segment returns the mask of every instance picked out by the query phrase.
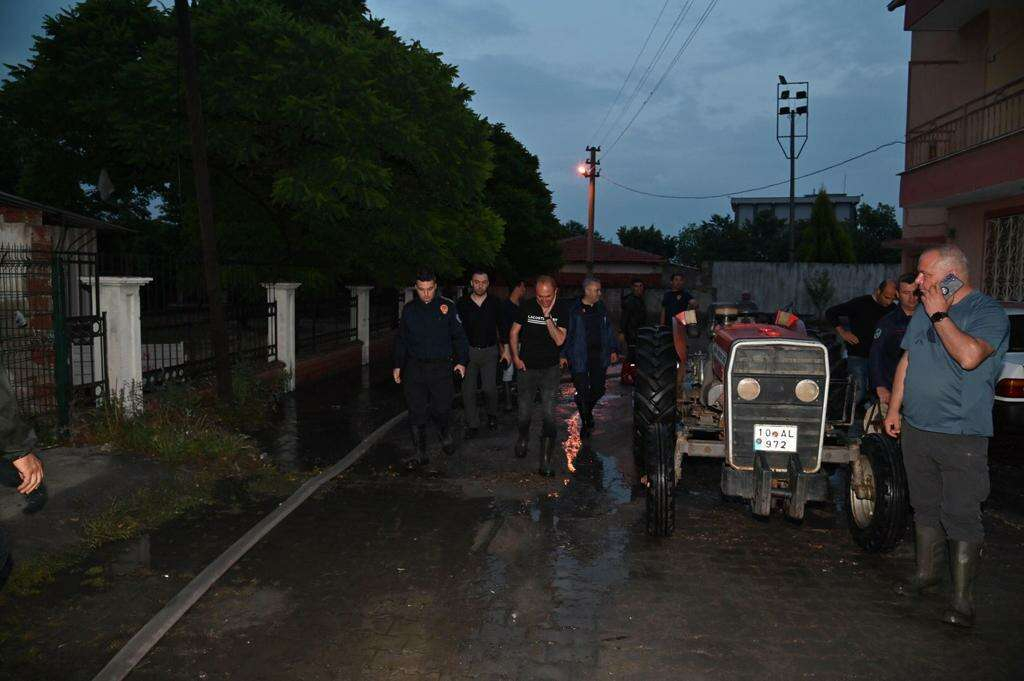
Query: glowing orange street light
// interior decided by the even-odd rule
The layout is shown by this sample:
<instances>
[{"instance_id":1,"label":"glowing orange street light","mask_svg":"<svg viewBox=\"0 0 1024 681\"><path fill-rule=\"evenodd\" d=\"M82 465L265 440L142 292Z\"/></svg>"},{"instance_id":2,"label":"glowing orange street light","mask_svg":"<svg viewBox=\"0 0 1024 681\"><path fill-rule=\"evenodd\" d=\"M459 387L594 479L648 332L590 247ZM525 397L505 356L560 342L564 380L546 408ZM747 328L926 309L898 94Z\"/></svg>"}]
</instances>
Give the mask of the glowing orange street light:
<instances>
[{"instance_id":1,"label":"glowing orange street light","mask_svg":"<svg viewBox=\"0 0 1024 681\"><path fill-rule=\"evenodd\" d=\"M577 171L580 176L586 177L587 175L587 167L586 165L581 163L577 167Z\"/></svg>"}]
</instances>

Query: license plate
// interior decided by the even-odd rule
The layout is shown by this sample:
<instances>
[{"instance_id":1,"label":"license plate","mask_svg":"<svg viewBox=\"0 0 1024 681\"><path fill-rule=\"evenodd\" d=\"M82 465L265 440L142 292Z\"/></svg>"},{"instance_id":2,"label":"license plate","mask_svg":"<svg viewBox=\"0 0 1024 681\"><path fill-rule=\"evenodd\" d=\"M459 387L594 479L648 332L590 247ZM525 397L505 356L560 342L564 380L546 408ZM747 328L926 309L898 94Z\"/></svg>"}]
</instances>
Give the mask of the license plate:
<instances>
[{"instance_id":1,"label":"license plate","mask_svg":"<svg viewBox=\"0 0 1024 681\"><path fill-rule=\"evenodd\" d=\"M798 427L790 425L755 424L754 429L754 450L760 451L796 452Z\"/></svg>"}]
</instances>

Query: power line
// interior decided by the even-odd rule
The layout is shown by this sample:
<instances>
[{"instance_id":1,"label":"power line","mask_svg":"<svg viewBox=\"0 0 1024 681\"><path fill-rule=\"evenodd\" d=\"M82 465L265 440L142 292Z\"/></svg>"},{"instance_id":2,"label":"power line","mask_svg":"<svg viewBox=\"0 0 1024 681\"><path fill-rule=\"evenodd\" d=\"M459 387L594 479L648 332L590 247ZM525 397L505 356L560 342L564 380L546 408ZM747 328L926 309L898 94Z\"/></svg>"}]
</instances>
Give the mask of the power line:
<instances>
[{"instance_id":1,"label":"power line","mask_svg":"<svg viewBox=\"0 0 1024 681\"><path fill-rule=\"evenodd\" d=\"M624 128L602 155L603 159L615 147L639 116L679 60L682 55L689 46L707 19L719 0L709 0L708 5L705 9L665 70L650 92Z\"/></svg>"},{"instance_id":2,"label":"power line","mask_svg":"<svg viewBox=\"0 0 1024 681\"><path fill-rule=\"evenodd\" d=\"M665 1L640 50L636 56L628 73L613 101L605 113L604 117L599 125L592 135L590 139L594 141L607 121L610 114L614 109L620 98L648 44L660 21L670 0Z\"/></svg>"},{"instance_id":3,"label":"power line","mask_svg":"<svg viewBox=\"0 0 1024 681\"><path fill-rule=\"evenodd\" d=\"M673 21L651 60L648 64L626 101L611 125L605 132L604 138L600 141L603 146L613 130L617 128L624 115L628 113L639 94L643 89L651 73L660 61L662 56L683 23L693 4L694 0L687 0L682 5L679 13Z\"/></svg>"},{"instance_id":4,"label":"power line","mask_svg":"<svg viewBox=\"0 0 1024 681\"><path fill-rule=\"evenodd\" d=\"M789 179L784 180L770 184L719 194L691 196L662 194L641 190L619 183L603 174L604 179L617 187L637 194L659 198L687 200L701 200L723 198L766 189L787 184ZM846 164L891 146L905 143L905 139L897 139L878 146L874 148L823 168L797 176L796 179L802 179L816 175Z\"/></svg>"}]
</instances>

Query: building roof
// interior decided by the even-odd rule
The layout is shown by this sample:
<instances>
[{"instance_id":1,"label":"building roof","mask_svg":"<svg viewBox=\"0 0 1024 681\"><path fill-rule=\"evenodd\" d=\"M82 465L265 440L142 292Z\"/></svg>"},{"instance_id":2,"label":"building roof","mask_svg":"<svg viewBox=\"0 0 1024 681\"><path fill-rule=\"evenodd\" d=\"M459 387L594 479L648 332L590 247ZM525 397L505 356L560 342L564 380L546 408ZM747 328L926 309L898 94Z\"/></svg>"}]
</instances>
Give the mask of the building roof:
<instances>
[{"instance_id":1,"label":"building roof","mask_svg":"<svg viewBox=\"0 0 1024 681\"><path fill-rule=\"evenodd\" d=\"M42 212L44 224L79 228L97 231L131 231L126 228L110 223L66 210L60 209L0 191L0 206L9 206L22 209Z\"/></svg>"},{"instance_id":2,"label":"building roof","mask_svg":"<svg viewBox=\"0 0 1024 681\"><path fill-rule=\"evenodd\" d=\"M630 263L663 264L666 259L662 256L641 250L594 239L593 248L594 262L611 263ZM577 236L559 240L564 262L586 262L586 236Z\"/></svg>"},{"instance_id":3,"label":"building roof","mask_svg":"<svg viewBox=\"0 0 1024 681\"><path fill-rule=\"evenodd\" d=\"M789 203L789 196L783 197L730 197L731 206L744 205L785 204ZM861 195L849 195L840 193L838 194L828 194L828 198L833 204L838 203L844 203L855 204L859 203L862 197ZM813 203L817 197L817 194L809 194L802 196L798 196L794 198L794 203Z\"/></svg>"}]
</instances>

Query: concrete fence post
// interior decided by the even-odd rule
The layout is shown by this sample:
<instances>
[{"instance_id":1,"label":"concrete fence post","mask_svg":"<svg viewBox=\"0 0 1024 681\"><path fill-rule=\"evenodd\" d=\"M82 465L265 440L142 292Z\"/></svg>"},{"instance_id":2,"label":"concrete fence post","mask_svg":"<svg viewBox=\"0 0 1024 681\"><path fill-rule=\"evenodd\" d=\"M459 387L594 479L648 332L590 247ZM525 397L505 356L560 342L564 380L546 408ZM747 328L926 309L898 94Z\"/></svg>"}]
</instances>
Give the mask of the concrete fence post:
<instances>
[{"instance_id":1,"label":"concrete fence post","mask_svg":"<svg viewBox=\"0 0 1024 681\"><path fill-rule=\"evenodd\" d=\"M112 399L120 403L126 415L132 416L142 411L143 366L142 355L140 288L152 281L152 277L119 277L101 276L99 280L99 310L106 313L106 332L108 388ZM102 366L102 345L96 342L93 347L95 366ZM92 285L92 278L83 279Z\"/></svg>"},{"instance_id":2,"label":"concrete fence post","mask_svg":"<svg viewBox=\"0 0 1024 681\"><path fill-rule=\"evenodd\" d=\"M302 285L298 283L290 283L277 282L261 284L266 290L268 303L276 303L276 337L274 327L268 325L268 344L276 344L276 358L283 363L288 374L288 382L287 387L289 391L295 390L296 352L296 307L295 302L296 290Z\"/></svg>"},{"instance_id":3,"label":"concrete fence post","mask_svg":"<svg viewBox=\"0 0 1024 681\"><path fill-rule=\"evenodd\" d=\"M370 291L374 288L371 286L364 285L350 287L357 295L356 315L357 319L357 338L362 342L362 350L361 363L364 367L369 364L370 337Z\"/></svg>"}]
</instances>

